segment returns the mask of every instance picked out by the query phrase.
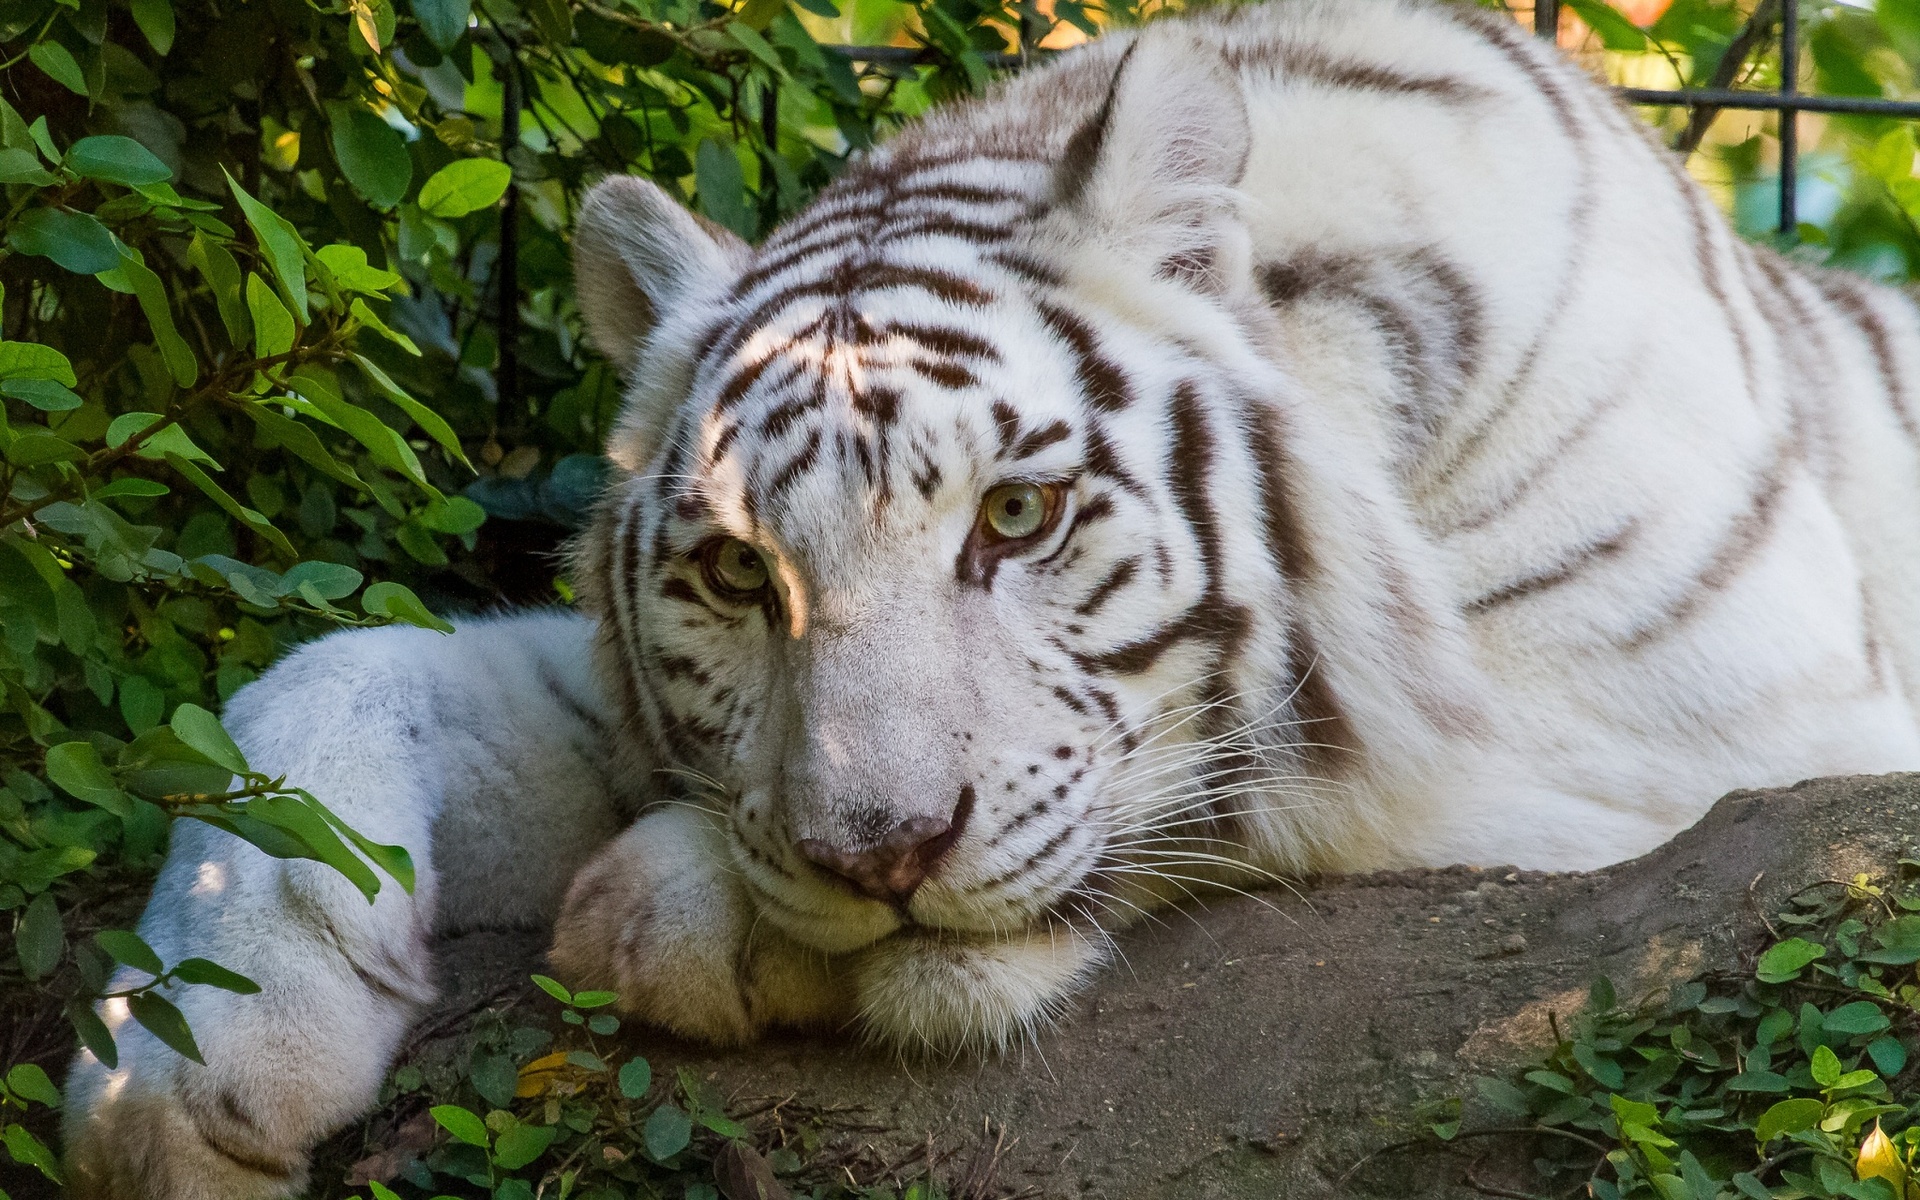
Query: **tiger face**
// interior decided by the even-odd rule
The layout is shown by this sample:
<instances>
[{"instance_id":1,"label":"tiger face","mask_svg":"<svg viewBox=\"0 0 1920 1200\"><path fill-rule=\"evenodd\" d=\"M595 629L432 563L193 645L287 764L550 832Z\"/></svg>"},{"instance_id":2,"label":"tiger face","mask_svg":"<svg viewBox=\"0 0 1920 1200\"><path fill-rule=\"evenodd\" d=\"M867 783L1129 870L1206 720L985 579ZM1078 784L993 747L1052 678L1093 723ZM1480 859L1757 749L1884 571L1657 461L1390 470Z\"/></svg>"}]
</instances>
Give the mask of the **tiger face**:
<instances>
[{"instance_id":1,"label":"tiger face","mask_svg":"<svg viewBox=\"0 0 1920 1200\"><path fill-rule=\"evenodd\" d=\"M1231 242L1187 210L1187 241L1156 257L1140 284L1203 314L1187 328L1143 324L1086 297L1038 246L1062 192L1057 166L1042 160L897 153L866 163L756 251L696 223L659 191L631 179L601 184L583 214L577 249L583 306L602 345L627 359L637 382L613 454L630 472L608 500L586 572L633 715L695 802L725 816L739 877L768 921L820 950L849 951L911 926L985 936L1059 917L1092 918L1138 891L1235 863L1222 846L1239 799L1300 766L1269 718L1287 702L1267 694L1259 721L1246 720L1249 698L1292 669L1285 637L1262 637L1286 594L1270 528L1284 507L1258 453L1272 433L1207 338L1247 355L1248 338L1218 277ZM1232 171L1232 147L1172 154L1190 170ZM1117 152L1111 137L1081 169L1098 173ZM1215 495L1258 495L1257 511L1216 503ZM651 316L641 337L622 332L636 310Z\"/></svg>"}]
</instances>

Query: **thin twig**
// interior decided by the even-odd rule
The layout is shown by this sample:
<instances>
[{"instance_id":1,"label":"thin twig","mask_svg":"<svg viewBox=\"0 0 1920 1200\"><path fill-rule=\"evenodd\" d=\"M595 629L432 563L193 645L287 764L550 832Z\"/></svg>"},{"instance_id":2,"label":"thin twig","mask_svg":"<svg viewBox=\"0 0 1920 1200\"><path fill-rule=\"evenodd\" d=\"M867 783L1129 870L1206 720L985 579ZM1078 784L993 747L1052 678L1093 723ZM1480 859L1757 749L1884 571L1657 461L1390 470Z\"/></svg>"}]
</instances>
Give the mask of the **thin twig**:
<instances>
[{"instance_id":1,"label":"thin twig","mask_svg":"<svg viewBox=\"0 0 1920 1200\"><path fill-rule=\"evenodd\" d=\"M1506 1198L1506 1200L1545 1200L1545 1198L1529 1193L1486 1183L1477 1178L1475 1172L1484 1160L1483 1156L1474 1160L1467 1168L1464 1174L1464 1182L1475 1191L1485 1195Z\"/></svg>"}]
</instances>

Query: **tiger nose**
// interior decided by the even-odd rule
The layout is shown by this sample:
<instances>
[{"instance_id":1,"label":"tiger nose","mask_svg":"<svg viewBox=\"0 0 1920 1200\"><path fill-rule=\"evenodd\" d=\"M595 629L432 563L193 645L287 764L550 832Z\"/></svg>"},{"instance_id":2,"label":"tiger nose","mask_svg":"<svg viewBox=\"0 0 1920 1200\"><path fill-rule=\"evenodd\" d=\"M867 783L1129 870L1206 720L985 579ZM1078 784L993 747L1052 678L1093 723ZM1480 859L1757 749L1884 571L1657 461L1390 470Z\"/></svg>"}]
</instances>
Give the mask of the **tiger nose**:
<instances>
[{"instance_id":1,"label":"tiger nose","mask_svg":"<svg viewBox=\"0 0 1920 1200\"><path fill-rule=\"evenodd\" d=\"M877 844L855 851L818 838L801 839L795 846L805 858L841 879L863 895L902 908L960 838L973 806L973 788L965 787L951 818L917 817L898 822Z\"/></svg>"}]
</instances>

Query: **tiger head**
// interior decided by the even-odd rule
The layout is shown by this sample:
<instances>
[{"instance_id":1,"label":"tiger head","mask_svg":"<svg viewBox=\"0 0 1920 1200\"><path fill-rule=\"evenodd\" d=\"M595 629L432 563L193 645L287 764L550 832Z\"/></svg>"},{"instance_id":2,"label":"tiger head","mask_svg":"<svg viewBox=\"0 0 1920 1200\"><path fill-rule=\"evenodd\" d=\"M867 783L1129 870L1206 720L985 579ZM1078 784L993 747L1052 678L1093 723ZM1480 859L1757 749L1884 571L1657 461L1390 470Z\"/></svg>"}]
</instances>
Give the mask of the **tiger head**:
<instances>
[{"instance_id":1,"label":"tiger head","mask_svg":"<svg viewBox=\"0 0 1920 1200\"><path fill-rule=\"evenodd\" d=\"M756 249L696 218L652 184L626 177L602 182L585 201L575 240L580 303L596 343L625 370L631 390L609 453L622 470L587 541L581 580L603 619L603 648L657 757L728 824L740 876L765 916L808 945L845 952L910 925L980 935L1125 902L1129 889L1206 875L1237 812L1299 771L1287 698L1304 650L1283 621L1286 504L1272 467L1275 431L1252 397L1283 384L1259 349L1260 318L1234 195L1249 143L1236 82L1175 41L1144 39L1127 55L1118 36L1089 51L1090 69L1052 72L1044 115L1010 109L993 146L938 116L867 158Z\"/></svg>"}]
</instances>

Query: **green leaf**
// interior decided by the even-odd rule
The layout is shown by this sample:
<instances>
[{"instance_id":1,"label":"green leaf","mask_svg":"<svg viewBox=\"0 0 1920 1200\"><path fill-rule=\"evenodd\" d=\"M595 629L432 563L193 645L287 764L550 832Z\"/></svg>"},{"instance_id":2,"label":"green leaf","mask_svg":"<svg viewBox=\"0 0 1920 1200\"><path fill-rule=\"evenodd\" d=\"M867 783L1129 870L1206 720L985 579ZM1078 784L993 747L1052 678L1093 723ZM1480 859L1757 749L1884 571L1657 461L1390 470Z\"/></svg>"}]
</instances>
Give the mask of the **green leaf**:
<instances>
[{"instance_id":1,"label":"green leaf","mask_svg":"<svg viewBox=\"0 0 1920 1200\"><path fill-rule=\"evenodd\" d=\"M198 378L199 370L197 358L177 330L172 316L168 294L159 276L128 252L121 260L120 268L131 285L153 332L165 363L175 382L183 388L191 386Z\"/></svg>"},{"instance_id":2,"label":"green leaf","mask_svg":"<svg viewBox=\"0 0 1920 1200\"><path fill-rule=\"evenodd\" d=\"M66 386L54 380L42 379L9 379L0 382L0 394L21 400L42 411L54 412L69 411L83 405L83 398Z\"/></svg>"},{"instance_id":3,"label":"green leaf","mask_svg":"<svg viewBox=\"0 0 1920 1200\"><path fill-rule=\"evenodd\" d=\"M291 223L252 197L228 174L227 181L259 243L261 251L273 271L281 297L303 325L309 316L307 296L304 243Z\"/></svg>"},{"instance_id":4,"label":"green leaf","mask_svg":"<svg viewBox=\"0 0 1920 1200\"><path fill-rule=\"evenodd\" d=\"M161 959L142 938L133 932L122 930L104 930L95 934L95 941L117 962L157 978L164 973L164 965Z\"/></svg>"},{"instance_id":5,"label":"green leaf","mask_svg":"<svg viewBox=\"0 0 1920 1200\"><path fill-rule=\"evenodd\" d=\"M403 284L401 275L369 265L365 251L355 245L340 243L325 246L316 251L316 256L334 276L336 284L344 289L369 294L382 294Z\"/></svg>"},{"instance_id":6,"label":"green leaf","mask_svg":"<svg viewBox=\"0 0 1920 1200\"><path fill-rule=\"evenodd\" d=\"M1906 1065L1908 1054L1904 1044L1895 1037L1888 1036L1877 1039L1868 1045L1867 1053L1882 1076L1891 1079L1899 1075Z\"/></svg>"},{"instance_id":7,"label":"green leaf","mask_svg":"<svg viewBox=\"0 0 1920 1200\"><path fill-rule=\"evenodd\" d=\"M13 1160L20 1165L32 1167L57 1185L63 1182L57 1158L39 1139L22 1125L12 1124L6 1126L0 1136Z\"/></svg>"},{"instance_id":8,"label":"green leaf","mask_svg":"<svg viewBox=\"0 0 1920 1200\"><path fill-rule=\"evenodd\" d=\"M628 1099L642 1099L650 1089L652 1078L650 1065L646 1059L637 1057L623 1064L617 1075L617 1083L620 1093Z\"/></svg>"},{"instance_id":9,"label":"green leaf","mask_svg":"<svg viewBox=\"0 0 1920 1200\"><path fill-rule=\"evenodd\" d=\"M321 597L327 600L341 599L354 593L361 585L365 577L358 570L336 563L321 561L307 561L298 564L284 573L282 578L291 592L310 584Z\"/></svg>"},{"instance_id":10,"label":"green leaf","mask_svg":"<svg viewBox=\"0 0 1920 1200\"><path fill-rule=\"evenodd\" d=\"M403 199L412 180L412 162L404 139L399 132L361 105L335 102L327 106L333 152L347 181L370 204L379 209L390 209Z\"/></svg>"},{"instance_id":11,"label":"green leaf","mask_svg":"<svg viewBox=\"0 0 1920 1200\"><path fill-rule=\"evenodd\" d=\"M29 467L59 462L82 462L88 457L85 451L63 439L45 433L25 433L7 445L5 456L8 461L18 466Z\"/></svg>"},{"instance_id":12,"label":"green leaf","mask_svg":"<svg viewBox=\"0 0 1920 1200\"><path fill-rule=\"evenodd\" d=\"M1869 1001L1857 1001L1842 1006L1826 1014L1824 1025L1827 1032L1848 1036L1855 1036L1880 1033L1890 1027L1891 1022L1877 1003Z\"/></svg>"},{"instance_id":13,"label":"green leaf","mask_svg":"<svg viewBox=\"0 0 1920 1200\"><path fill-rule=\"evenodd\" d=\"M367 865L341 838L321 806L304 794L281 794L251 799L242 805L245 816L291 836L301 847L298 855L326 864L342 874L372 903L382 885Z\"/></svg>"},{"instance_id":14,"label":"green leaf","mask_svg":"<svg viewBox=\"0 0 1920 1200\"><path fill-rule=\"evenodd\" d=\"M170 1048L191 1061L204 1065L204 1060L184 1017L172 1003L151 991L129 996L127 1002L133 1019Z\"/></svg>"},{"instance_id":15,"label":"green leaf","mask_svg":"<svg viewBox=\"0 0 1920 1200\"><path fill-rule=\"evenodd\" d=\"M364 299L355 297L351 302L350 313L366 326L413 355L418 356L420 351L417 345L411 338L390 328L367 304Z\"/></svg>"},{"instance_id":16,"label":"green leaf","mask_svg":"<svg viewBox=\"0 0 1920 1200\"><path fill-rule=\"evenodd\" d=\"M334 385L303 370L295 372L287 382L297 396L285 402L290 406L342 429L371 452L376 462L404 476L435 498L440 494L427 480L416 454L400 435L368 411L341 399Z\"/></svg>"},{"instance_id":17,"label":"green leaf","mask_svg":"<svg viewBox=\"0 0 1920 1200\"><path fill-rule=\"evenodd\" d=\"M246 302L254 337L255 355L264 358L276 357L292 349L297 335L297 327L292 317L274 290L256 274L249 273L246 278Z\"/></svg>"},{"instance_id":18,"label":"green leaf","mask_svg":"<svg viewBox=\"0 0 1920 1200\"><path fill-rule=\"evenodd\" d=\"M23 854L14 861L9 871L12 881L30 893L41 892L55 880L88 867L97 857L95 850L74 846L58 846Z\"/></svg>"},{"instance_id":19,"label":"green leaf","mask_svg":"<svg viewBox=\"0 0 1920 1200\"><path fill-rule=\"evenodd\" d=\"M1583 1042L1573 1044L1571 1052L1576 1061L1594 1080L1610 1090L1616 1090L1625 1087L1624 1074L1621 1067L1611 1059L1600 1056L1587 1044Z\"/></svg>"},{"instance_id":20,"label":"green leaf","mask_svg":"<svg viewBox=\"0 0 1920 1200\"><path fill-rule=\"evenodd\" d=\"M6 1075L5 1082L8 1089L23 1098L50 1108L58 1108L61 1103L61 1094L40 1066L29 1063L22 1063L11 1068Z\"/></svg>"},{"instance_id":21,"label":"green leaf","mask_svg":"<svg viewBox=\"0 0 1920 1200\"><path fill-rule=\"evenodd\" d=\"M524 8L535 27L545 39L557 46L566 47L573 41L573 28L571 11L565 0L526 0Z\"/></svg>"},{"instance_id":22,"label":"green leaf","mask_svg":"<svg viewBox=\"0 0 1920 1200\"><path fill-rule=\"evenodd\" d=\"M174 490L155 480L143 480L137 476L128 476L94 489L94 499L112 499L117 495L166 495Z\"/></svg>"},{"instance_id":23,"label":"green leaf","mask_svg":"<svg viewBox=\"0 0 1920 1200\"><path fill-rule=\"evenodd\" d=\"M503 196L512 179L511 168L505 163L489 159L470 158L457 160L442 168L427 180L419 193L418 204L422 212L430 216L453 219L494 204Z\"/></svg>"},{"instance_id":24,"label":"green leaf","mask_svg":"<svg viewBox=\"0 0 1920 1200\"><path fill-rule=\"evenodd\" d=\"M498 1109L509 1108L513 1103L518 1080L513 1062L507 1055L487 1052L477 1045L470 1057L468 1078L482 1099Z\"/></svg>"},{"instance_id":25,"label":"green leaf","mask_svg":"<svg viewBox=\"0 0 1920 1200\"><path fill-rule=\"evenodd\" d=\"M1843 1067L1834 1051L1829 1047L1822 1045L1815 1049L1811 1057L1810 1069L1815 1082L1824 1088L1832 1088L1837 1084L1843 1073Z\"/></svg>"},{"instance_id":26,"label":"green leaf","mask_svg":"<svg viewBox=\"0 0 1920 1200\"><path fill-rule=\"evenodd\" d=\"M349 468L337 460L309 427L261 404L248 405L247 414L272 440L330 477L364 492L369 489L362 479Z\"/></svg>"},{"instance_id":27,"label":"green leaf","mask_svg":"<svg viewBox=\"0 0 1920 1200\"><path fill-rule=\"evenodd\" d=\"M111 1033L90 1004L75 1000L66 1007L65 1013L81 1045L110 1070L117 1067L117 1049Z\"/></svg>"},{"instance_id":28,"label":"green leaf","mask_svg":"<svg viewBox=\"0 0 1920 1200\"><path fill-rule=\"evenodd\" d=\"M787 74L785 67L777 52L764 37L744 21L734 21L725 26L725 33L747 52L784 78Z\"/></svg>"},{"instance_id":29,"label":"green leaf","mask_svg":"<svg viewBox=\"0 0 1920 1200\"><path fill-rule=\"evenodd\" d=\"M465 454L457 435L442 417L401 388L378 366L363 356L356 354L353 359L385 398L403 411L432 439L470 469L472 464Z\"/></svg>"},{"instance_id":30,"label":"green leaf","mask_svg":"<svg viewBox=\"0 0 1920 1200\"><path fill-rule=\"evenodd\" d=\"M573 993L572 1003L576 1008L587 1009L602 1007L618 1001L618 994L612 991L594 990Z\"/></svg>"},{"instance_id":31,"label":"green leaf","mask_svg":"<svg viewBox=\"0 0 1920 1200\"><path fill-rule=\"evenodd\" d=\"M232 344L237 347L245 346L251 338L251 324L243 294L242 273L234 257L224 246L201 233L196 233L189 246L188 259L206 280L213 294L224 327Z\"/></svg>"},{"instance_id":32,"label":"green leaf","mask_svg":"<svg viewBox=\"0 0 1920 1200\"><path fill-rule=\"evenodd\" d=\"M64 953L65 937L62 919L51 894L42 893L28 904L16 927L16 954L23 973L29 981L39 980L52 973L59 965Z\"/></svg>"},{"instance_id":33,"label":"green leaf","mask_svg":"<svg viewBox=\"0 0 1920 1200\"><path fill-rule=\"evenodd\" d=\"M556 980L542 974L534 974L529 978L543 991L562 1004L569 1005L573 1004L573 996L572 992Z\"/></svg>"},{"instance_id":34,"label":"green leaf","mask_svg":"<svg viewBox=\"0 0 1920 1200\"><path fill-rule=\"evenodd\" d=\"M179 454L169 453L165 459L178 473L185 477L222 509L266 540L277 552L288 558L297 558L298 554L282 532L257 511L239 503L198 466Z\"/></svg>"},{"instance_id":35,"label":"green leaf","mask_svg":"<svg viewBox=\"0 0 1920 1200\"><path fill-rule=\"evenodd\" d=\"M206 463L218 469L220 465L194 442L178 424L169 424L143 440L135 456L161 462L170 454L194 461ZM109 425L105 437L107 447L116 449L164 418L161 414L148 412L130 412L115 418Z\"/></svg>"},{"instance_id":36,"label":"green leaf","mask_svg":"<svg viewBox=\"0 0 1920 1200\"><path fill-rule=\"evenodd\" d=\"M1746 1071L1736 1076L1726 1084L1728 1090L1769 1094L1785 1093L1791 1090L1791 1083L1783 1076L1771 1071Z\"/></svg>"},{"instance_id":37,"label":"green leaf","mask_svg":"<svg viewBox=\"0 0 1920 1200\"><path fill-rule=\"evenodd\" d=\"M500 1134L495 1144L493 1160L498 1167L511 1171L525 1167L539 1157L555 1139L557 1132L553 1127L517 1123Z\"/></svg>"},{"instance_id":38,"label":"green leaf","mask_svg":"<svg viewBox=\"0 0 1920 1200\"><path fill-rule=\"evenodd\" d=\"M1632 1100L1616 1094L1609 1097L1609 1106L1622 1123L1628 1123L1651 1129L1657 1128L1660 1123L1660 1116L1657 1107L1651 1104Z\"/></svg>"},{"instance_id":39,"label":"green leaf","mask_svg":"<svg viewBox=\"0 0 1920 1200\"><path fill-rule=\"evenodd\" d=\"M243 754L214 714L193 703L181 703L168 724L181 742L202 754L213 762L237 774L246 774L250 769Z\"/></svg>"},{"instance_id":40,"label":"green leaf","mask_svg":"<svg viewBox=\"0 0 1920 1200\"><path fill-rule=\"evenodd\" d=\"M131 0L131 16L156 53L163 56L169 53L176 31L175 15L170 0Z\"/></svg>"},{"instance_id":41,"label":"green leaf","mask_svg":"<svg viewBox=\"0 0 1920 1200\"><path fill-rule=\"evenodd\" d=\"M54 348L36 343L9 341L0 341L0 380L25 379L41 379L55 381L70 387L77 385L77 378L70 362L64 354Z\"/></svg>"},{"instance_id":42,"label":"green leaf","mask_svg":"<svg viewBox=\"0 0 1920 1200\"><path fill-rule=\"evenodd\" d=\"M745 238L753 233L745 199L743 174L738 157L730 146L711 137L700 142L695 159L696 190L701 209L710 218Z\"/></svg>"},{"instance_id":43,"label":"green leaf","mask_svg":"<svg viewBox=\"0 0 1920 1200\"><path fill-rule=\"evenodd\" d=\"M45 756L45 772L49 780L78 799L123 817L132 814L132 802L116 782L100 759L93 745L83 740L74 740L58 744L48 749Z\"/></svg>"},{"instance_id":44,"label":"green leaf","mask_svg":"<svg viewBox=\"0 0 1920 1200\"><path fill-rule=\"evenodd\" d=\"M55 41L41 41L29 47L28 57L43 73L70 90L82 96L89 94L85 78L78 62L66 47Z\"/></svg>"},{"instance_id":45,"label":"green leaf","mask_svg":"<svg viewBox=\"0 0 1920 1200\"><path fill-rule=\"evenodd\" d=\"M1644 32L1603 0L1564 0L1568 7L1572 9L1600 36L1605 47L1610 50L1631 51L1646 50L1647 38Z\"/></svg>"},{"instance_id":46,"label":"green leaf","mask_svg":"<svg viewBox=\"0 0 1920 1200\"><path fill-rule=\"evenodd\" d=\"M455 1105L440 1105L430 1109L431 1117L448 1133L458 1140L485 1149L490 1142L485 1125L479 1117L465 1108Z\"/></svg>"},{"instance_id":47,"label":"green leaf","mask_svg":"<svg viewBox=\"0 0 1920 1200\"><path fill-rule=\"evenodd\" d=\"M115 135L97 135L83 138L73 144L66 153L63 165L76 175L131 187L171 180L173 173L161 160L132 138Z\"/></svg>"},{"instance_id":48,"label":"green leaf","mask_svg":"<svg viewBox=\"0 0 1920 1200\"><path fill-rule=\"evenodd\" d=\"M691 1118L676 1105L664 1103L650 1115L642 1129L643 1141L648 1154L657 1161L666 1160L686 1148L690 1141L692 1126Z\"/></svg>"},{"instance_id":49,"label":"green leaf","mask_svg":"<svg viewBox=\"0 0 1920 1200\"><path fill-rule=\"evenodd\" d=\"M309 793L298 790L298 795L315 810L341 835L367 858L401 885L405 892L412 894L415 883L414 867L409 853L403 846L375 843L351 827Z\"/></svg>"},{"instance_id":50,"label":"green leaf","mask_svg":"<svg viewBox=\"0 0 1920 1200\"><path fill-rule=\"evenodd\" d=\"M454 625L433 614L406 586L387 580L368 587L362 595L362 607L368 614L388 617L394 620L447 634L454 632Z\"/></svg>"},{"instance_id":51,"label":"green leaf","mask_svg":"<svg viewBox=\"0 0 1920 1200\"><path fill-rule=\"evenodd\" d=\"M35 118L28 131L32 141L48 162L59 162L61 155L52 140L45 115L41 115Z\"/></svg>"},{"instance_id":52,"label":"green leaf","mask_svg":"<svg viewBox=\"0 0 1920 1200\"><path fill-rule=\"evenodd\" d=\"M38 155L33 150L16 147L0 149L0 185L24 185L36 187L44 187L58 182L58 177L44 168Z\"/></svg>"},{"instance_id":53,"label":"green leaf","mask_svg":"<svg viewBox=\"0 0 1920 1200\"><path fill-rule=\"evenodd\" d=\"M1797 978L1805 967L1825 956L1825 947L1802 938L1792 937L1772 946L1759 957L1756 974L1759 980L1766 983L1783 983Z\"/></svg>"},{"instance_id":54,"label":"green leaf","mask_svg":"<svg viewBox=\"0 0 1920 1200\"><path fill-rule=\"evenodd\" d=\"M172 974L176 980L187 984L211 986L237 994L246 995L259 994L262 990L261 986L249 978L204 958L193 957L181 961L173 969Z\"/></svg>"},{"instance_id":55,"label":"green leaf","mask_svg":"<svg viewBox=\"0 0 1920 1200\"><path fill-rule=\"evenodd\" d=\"M24 255L46 257L74 274L93 275L121 266L122 253L112 234L92 215L53 208L35 208L24 213L16 220L7 240L12 249Z\"/></svg>"},{"instance_id":56,"label":"green leaf","mask_svg":"<svg viewBox=\"0 0 1920 1200\"><path fill-rule=\"evenodd\" d=\"M443 52L449 50L467 30L470 17L470 0L412 0L412 9L423 31L434 45Z\"/></svg>"}]
</instances>

